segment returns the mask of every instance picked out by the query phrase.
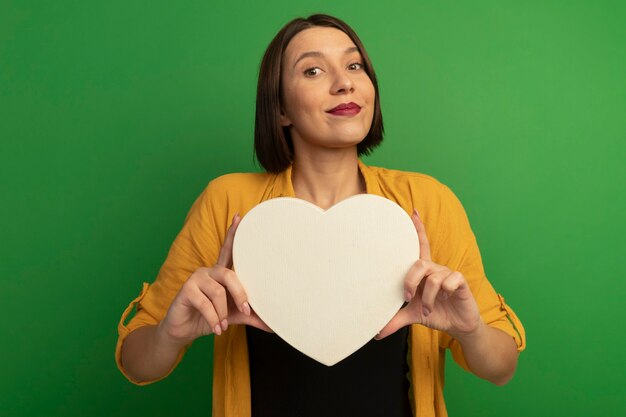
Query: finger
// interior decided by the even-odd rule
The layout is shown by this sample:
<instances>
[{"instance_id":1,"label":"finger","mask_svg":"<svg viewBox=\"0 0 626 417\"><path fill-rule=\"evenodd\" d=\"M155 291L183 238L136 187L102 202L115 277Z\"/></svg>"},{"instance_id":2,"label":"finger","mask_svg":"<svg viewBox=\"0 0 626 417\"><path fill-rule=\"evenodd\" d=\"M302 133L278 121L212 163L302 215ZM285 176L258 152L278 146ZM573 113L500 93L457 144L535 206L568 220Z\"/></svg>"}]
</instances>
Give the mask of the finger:
<instances>
[{"instance_id":1,"label":"finger","mask_svg":"<svg viewBox=\"0 0 626 417\"><path fill-rule=\"evenodd\" d=\"M232 266L232 249L235 232L239 223L240 223L241 219L238 213L233 217L231 225L228 230L218 258L217 264L229 268Z\"/></svg>"},{"instance_id":2,"label":"finger","mask_svg":"<svg viewBox=\"0 0 626 417\"><path fill-rule=\"evenodd\" d=\"M394 333L401 328L407 325L412 323L412 315L408 307L406 307L399 310L383 329L373 338L377 340L381 340L390 335Z\"/></svg>"},{"instance_id":3,"label":"finger","mask_svg":"<svg viewBox=\"0 0 626 417\"><path fill-rule=\"evenodd\" d=\"M191 292L188 298L190 303L202 316L209 325L212 330L215 334L220 335L222 330L219 321L218 316L214 308L212 303L200 289L196 288L197 289Z\"/></svg>"},{"instance_id":4,"label":"finger","mask_svg":"<svg viewBox=\"0 0 626 417\"><path fill-rule=\"evenodd\" d=\"M420 259L431 260L430 248L424 224L422 222L418 212L415 208L411 217L417 231L420 248Z\"/></svg>"},{"instance_id":5,"label":"finger","mask_svg":"<svg viewBox=\"0 0 626 417\"><path fill-rule=\"evenodd\" d=\"M430 262L420 259L413 264L407 273L404 280L405 301L409 301L415 296L417 288L423 279L430 271L429 267L431 266Z\"/></svg>"},{"instance_id":6,"label":"finger","mask_svg":"<svg viewBox=\"0 0 626 417\"><path fill-rule=\"evenodd\" d=\"M238 310L249 316L251 312L247 299L247 295L243 286L233 270L219 265L214 266L216 267L210 268L209 273L210 277L219 283L227 289L228 293L232 298Z\"/></svg>"},{"instance_id":7,"label":"finger","mask_svg":"<svg viewBox=\"0 0 626 417\"><path fill-rule=\"evenodd\" d=\"M447 270L443 270L430 275L429 275L425 281L424 288L421 300L422 302L422 315L427 316L434 310L435 304L435 300L440 290L442 282L445 280L450 273L451 272Z\"/></svg>"},{"instance_id":8,"label":"finger","mask_svg":"<svg viewBox=\"0 0 626 417\"><path fill-rule=\"evenodd\" d=\"M450 297L458 290L465 287L466 283L463 276L460 272L456 271L450 274L442 283L441 288L442 298L446 299Z\"/></svg>"},{"instance_id":9,"label":"finger","mask_svg":"<svg viewBox=\"0 0 626 417\"><path fill-rule=\"evenodd\" d=\"M260 329L270 333L274 333L272 329L255 313L257 312L252 311L251 316L250 315L248 319L246 324Z\"/></svg>"},{"instance_id":10,"label":"finger","mask_svg":"<svg viewBox=\"0 0 626 417\"><path fill-rule=\"evenodd\" d=\"M216 313L218 318L218 324L220 324L223 331L228 327L228 314L227 293L225 288L221 284L216 281L211 279L199 280L198 287L200 290L210 302Z\"/></svg>"},{"instance_id":11,"label":"finger","mask_svg":"<svg viewBox=\"0 0 626 417\"><path fill-rule=\"evenodd\" d=\"M260 317L251 309L250 315L236 311L231 313L228 320L229 324L234 325L242 324L251 326L263 330L267 332L274 333L272 329L260 319Z\"/></svg>"}]
</instances>

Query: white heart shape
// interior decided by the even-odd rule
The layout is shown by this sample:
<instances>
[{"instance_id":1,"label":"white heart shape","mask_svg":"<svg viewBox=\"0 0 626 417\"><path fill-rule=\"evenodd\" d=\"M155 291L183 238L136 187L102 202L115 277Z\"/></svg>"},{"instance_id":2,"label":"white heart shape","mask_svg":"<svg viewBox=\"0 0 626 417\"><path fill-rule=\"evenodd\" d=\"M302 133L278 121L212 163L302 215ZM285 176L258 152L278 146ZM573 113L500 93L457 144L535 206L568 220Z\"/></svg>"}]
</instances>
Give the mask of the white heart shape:
<instances>
[{"instance_id":1,"label":"white heart shape","mask_svg":"<svg viewBox=\"0 0 626 417\"><path fill-rule=\"evenodd\" d=\"M404 279L409 269L419 257L419 243L415 227L409 217L400 206L388 199L370 194L359 194L343 200L326 211L302 199L287 197L270 199L252 208L242 219L237 229L233 244L233 262L236 273L246 291L249 303L263 321L279 336L296 349L315 360L328 366L332 366L358 350L370 340L388 323L404 302Z\"/></svg>"}]
</instances>

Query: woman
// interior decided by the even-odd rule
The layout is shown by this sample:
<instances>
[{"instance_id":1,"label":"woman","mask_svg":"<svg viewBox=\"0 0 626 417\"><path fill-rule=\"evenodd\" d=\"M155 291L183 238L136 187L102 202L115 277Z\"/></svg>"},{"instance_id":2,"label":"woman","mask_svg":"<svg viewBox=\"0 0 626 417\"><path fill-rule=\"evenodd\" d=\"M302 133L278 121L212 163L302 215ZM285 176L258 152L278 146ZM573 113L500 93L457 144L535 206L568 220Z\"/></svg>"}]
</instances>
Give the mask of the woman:
<instances>
[{"instance_id":1,"label":"woman","mask_svg":"<svg viewBox=\"0 0 626 417\"><path fill-rule=\"evenodd\" d=\"M450 348L456 362L476 375L499 385L506 383L514 373L519 352L526 346L522 324L485 277L478 248L461 204L447 187L427 175L367 166L359 158L381 143L383 128L376 77L364 47L350 27L339 19L324 15L313 15L306 19L296 19L286 25L271 42L262 61L258 84L255 141L256 154L267 173L231 174L214 179L194 203L153 285L144 284L143 292L128 306L120 322L116 357L119 368L131 382L142 385L162 379L173 370L195 338L215 333L213 416L312 415L446 416L443 387L445 348ZM304 199L326 209L348 197L360 193L378 194L395 202L410 213L420 239L421 257L405 276L406 304L377 336L356 353L333 367L322 366L291 348L270 330L247 304L245 292L232 268L232 241L241 216L262 201L284 195ZM136 303L138 312L127 325L123 322Z\"/></svg>"}]
</instances>

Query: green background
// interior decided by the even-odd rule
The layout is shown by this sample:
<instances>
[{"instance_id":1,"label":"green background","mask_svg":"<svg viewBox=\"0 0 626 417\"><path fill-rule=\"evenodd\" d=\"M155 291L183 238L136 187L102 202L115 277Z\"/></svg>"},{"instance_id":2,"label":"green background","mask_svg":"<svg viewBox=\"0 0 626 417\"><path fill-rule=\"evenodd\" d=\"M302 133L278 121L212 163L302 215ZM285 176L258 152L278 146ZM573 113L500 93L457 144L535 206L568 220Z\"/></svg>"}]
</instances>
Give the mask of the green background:
<instances>
[{"instance_id":1,"label":"green background","mask_svg":"<svg viewBox=\"0 0 626 417\"><path fill-rule=\"evenodd\" d=\"M2 257L0 265L1 341L0 416L209 415L211 410L212 338L198 339L176 371L164 381L145 387L132 386L117 370L113 358L118 317L145 281L152 282L192 202L212 178L230 172L259 171L252 153L256 77L262 53L274 34L291 18L321 11L339 16L353 26L365 44L379 77L386 134L382 147L364 161L371 165L428 173L450 186L463 202L480 245L488 278L520 316L527 330L528 348L521 356L516 377L502 388L478 379L448 361L445 395L451 416L625 415L623 306L624 282L626 91L626 7L623 1L499 1L313 2L274 1L254 2L196 1L22 2L0 1L0 214Z\"/></svg>"}]
</instances>

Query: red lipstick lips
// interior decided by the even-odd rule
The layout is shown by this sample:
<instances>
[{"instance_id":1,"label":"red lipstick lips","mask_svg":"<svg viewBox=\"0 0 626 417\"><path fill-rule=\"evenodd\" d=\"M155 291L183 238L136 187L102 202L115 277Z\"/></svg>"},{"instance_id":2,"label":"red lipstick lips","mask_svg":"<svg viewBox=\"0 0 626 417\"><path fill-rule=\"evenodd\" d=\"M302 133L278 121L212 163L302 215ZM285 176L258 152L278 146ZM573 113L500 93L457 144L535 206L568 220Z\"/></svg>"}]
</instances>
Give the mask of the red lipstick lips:
<instances>
[{"instance_id":1,"label":"red lipstick lips","mask_svg":"<svg viewBox=\"0 0 626 417\"><path fill-rule=\"evenodd\" d=\"M348 103L343 103L337 106L332 109L326 112L339 116L355 115L359 113L361 109L361 107L355 103L352 102Z\"/></svg>"}]
</instances>

